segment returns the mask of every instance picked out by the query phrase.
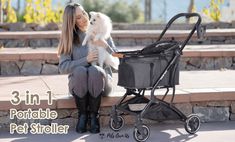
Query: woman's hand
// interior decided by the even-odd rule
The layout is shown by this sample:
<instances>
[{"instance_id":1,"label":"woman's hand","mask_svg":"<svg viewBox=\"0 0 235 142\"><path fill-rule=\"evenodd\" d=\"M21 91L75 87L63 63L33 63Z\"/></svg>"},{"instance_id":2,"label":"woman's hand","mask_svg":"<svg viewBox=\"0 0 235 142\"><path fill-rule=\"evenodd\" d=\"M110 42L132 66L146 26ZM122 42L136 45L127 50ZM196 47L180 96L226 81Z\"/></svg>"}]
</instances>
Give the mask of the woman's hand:
<instances>
[{"instance_id":1,"label":"woman's hand","mask_svg":"<svg viewBox=\"0 0 235 142\"><path fill-rule=\"evenodd\" d=\"M94 50L89 51L86 59L87 59L87 62L90 63L94 61L97 61L98 59L98 51L96 49L92 49Z\"/></svg>"}]
</instances>

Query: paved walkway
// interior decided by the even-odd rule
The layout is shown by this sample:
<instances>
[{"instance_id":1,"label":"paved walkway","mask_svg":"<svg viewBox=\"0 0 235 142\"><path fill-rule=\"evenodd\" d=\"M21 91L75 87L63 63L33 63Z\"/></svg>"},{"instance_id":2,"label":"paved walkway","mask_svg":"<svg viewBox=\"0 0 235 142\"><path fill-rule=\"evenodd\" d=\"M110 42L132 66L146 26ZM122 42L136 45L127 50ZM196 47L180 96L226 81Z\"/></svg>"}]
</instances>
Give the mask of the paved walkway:
<instances>
[{"instance_id":1,"label":"paved walkway","mask_svg":"<svg viewBox=\"0 0 235 142\"><path fill-rule=\"evenodd\" d=\"M235 70L219 70L215 71L180 71L180 85L176 85L176 97L175 102L187 102L217 100L235 100ZM13 107L20 109L28 108L24 105L12 106L9 101L13 97L12 92L17 90L24 101L25 99L27 89L30 94L40 94L40 100L48 100L48 96L47 91L51 90L53 100L62 100L54 105L50 106L51 109L60 108L71 108L71 101L66 103L63 100L64 98L66 101L69 96L68 87L68 82L67 75L49 75L45 76L41 75L42 76L27 76L5 77L0 77L0 98L1 102L0 106L0 110L7 110ZM113 92L110 96L114 97L118 96L119 97L124 95L125 88L115 85L115 87ZM107 98L104 105L112 105L116 99L111 99ZM117 84L117 75L115 72L114 77L114 84ZM37 107L47 108L46 102ZM156 95L163 94L165 90L155 92ZM147 95L151 92L147 91L145 95Z\"/></svg>"},{"instance_id":2,"label":"paved walkway","mask_svg":"<svg viewBox=\"0 0 235 142\"><path fill-rule=\"evenodd\" d=\"M194 135L190 135L184 130L183 123L179 122L173 124L171 123L164 123L154 124L150 126L150 136L147 142L205 142L234 142L235 138L235 121L229 121L231 122L209 123L201 123L201 129ZM79 134L70 130L68 134L60 135L35 135L31 134L23 135L15 134L11 135L7 132L0 132L0 142L121 142L134 142L133 133L133 126L125 126L118 132L113 132L110 128L106 127L102 129L100 134L93 134L87 133L83 134Z\"/></svg>"}]
</instances>

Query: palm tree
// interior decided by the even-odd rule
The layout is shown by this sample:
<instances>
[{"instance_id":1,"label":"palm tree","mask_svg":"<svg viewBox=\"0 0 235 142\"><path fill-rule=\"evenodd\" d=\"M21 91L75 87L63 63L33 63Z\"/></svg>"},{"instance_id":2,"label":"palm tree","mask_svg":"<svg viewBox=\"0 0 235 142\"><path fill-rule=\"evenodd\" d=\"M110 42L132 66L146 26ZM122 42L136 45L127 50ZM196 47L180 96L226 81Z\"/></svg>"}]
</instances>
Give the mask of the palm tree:
<instances>
[{"instance_id":1,"label":"palm tree","mask_svg":"<svg viewBox=\"0 0 235 142\"><path fill-rule=\"evenodd\" d=\"M20 6L21 0L17 0L17 9L16 10L18 14L20 12L21 4Z\"/></svg>"},{"instance_id":2,"label":"palm tree","mask_svg":"<svg viewBox=\"0 0 235 142\"><path fill-rule=\"evenodd\" d=\"M145 0L145 22L147 22L151 21L151 4L152 0Z\"/></svg>"},{"instance_id":3,"label":"palm tree","mask_svg":"<svg viewBox=\"0 0 235 142\"><path fill-rule=\"evenodd\" d=\"M193 9L195 1L194 0L190 0L190 3L188 8L188 12L191 13L193 12Z\"/></svg>"},{"instance_id":4,"label":"palm tree","mask_svg":"<svg viewBox=\"0 0 235 142\"><path fill-rule=\"evenodd\" d=\"M193 11L193 9L195 1L194 0L190 0L190 3L188 9L188 13L192 13ZM189 19L186 19L186 22L189 23Z\"/></svg>"},{"instance_id":5,"label":"palm tree","mask_svg":"<svg viewBox=\"0 0 235 142\"><path fill-rule=\"evenodd\" d=\"M0 23L2 23L2 4L0 0Z\"/></svg>"}]
</instances>

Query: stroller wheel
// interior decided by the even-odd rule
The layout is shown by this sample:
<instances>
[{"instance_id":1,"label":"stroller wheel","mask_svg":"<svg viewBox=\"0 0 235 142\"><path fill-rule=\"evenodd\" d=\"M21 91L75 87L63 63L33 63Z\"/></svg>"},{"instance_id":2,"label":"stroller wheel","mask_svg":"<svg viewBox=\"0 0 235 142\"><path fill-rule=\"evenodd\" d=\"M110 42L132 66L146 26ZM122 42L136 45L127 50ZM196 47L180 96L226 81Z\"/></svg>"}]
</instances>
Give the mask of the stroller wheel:
<instances>
[{"instance_id":1,"label":"stroller wheel","mask_svg":"<svg viewBox=\"0 0 235 142\"><path fill-rule=\"evenodd\" d=\"M147 127L149 126L143 125L141 126L141 130L136 127L134 128L133 135L135 140L139 142L143 142L147 140L149 138L150 134L150 129Z\"/></svg>"},{"instance_id":2,"label":"stroller wheel","mask_svg":"<svg viewBox=\"0 0 235 142\"><path fill-rule=\"evenodd\" d=\"M110 118L109 125L111 129L115 131L119 131L124 125L124 118L121 116L117 116L117 122L115 122L115 121L111 116Z\"/></svg>"},{"instance_id":3,"label":"stroller wheel","mask_svg":"<svg viewBox=\"0 0 235 142\"><path fill-rule=\"evenodd\" d=\"M189 115L185 122L185 130L190 134L194 134L199 130L200 126L200 119L198 115L192 114L193 115Z\"/></svg>"}]
</instances>

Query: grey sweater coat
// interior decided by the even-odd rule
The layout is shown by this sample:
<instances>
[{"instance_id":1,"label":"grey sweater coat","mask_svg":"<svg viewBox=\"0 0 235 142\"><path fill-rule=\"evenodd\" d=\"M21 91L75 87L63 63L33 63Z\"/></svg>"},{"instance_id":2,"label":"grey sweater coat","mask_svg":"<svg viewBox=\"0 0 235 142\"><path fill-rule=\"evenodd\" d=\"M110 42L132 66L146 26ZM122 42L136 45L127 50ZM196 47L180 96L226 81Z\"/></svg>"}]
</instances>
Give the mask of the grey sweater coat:
<instances>
[{"instance_id":1,"label":"grey sweater coat","mask_svg":"<svg viewBox=\"0 0 235 142\"><path fill-rule=\"evenodd\" d=\"M73 44L72 51L73 52L69 55L61 54L59 60L59 71L64 74L69 74L68 78L69 80L69 92L74 95L77 95L78 97L82 97L86 95L88 93L93 96L96 97L101 94L106 95L107 95L111 92L112 88L112 74L111 67L107 66L105 66L103 70L100 66L92 66L88 63L86 58L88 54L88 49L87 45L83 46L81 44L86 34L80 31L79 36L80 40L80 44L77 45ZM106 48L109 53L116 51L116 50L115 46L111 37L107 40L108 45L109 43L110 48Z\"/></svg>"}]
</instances>

